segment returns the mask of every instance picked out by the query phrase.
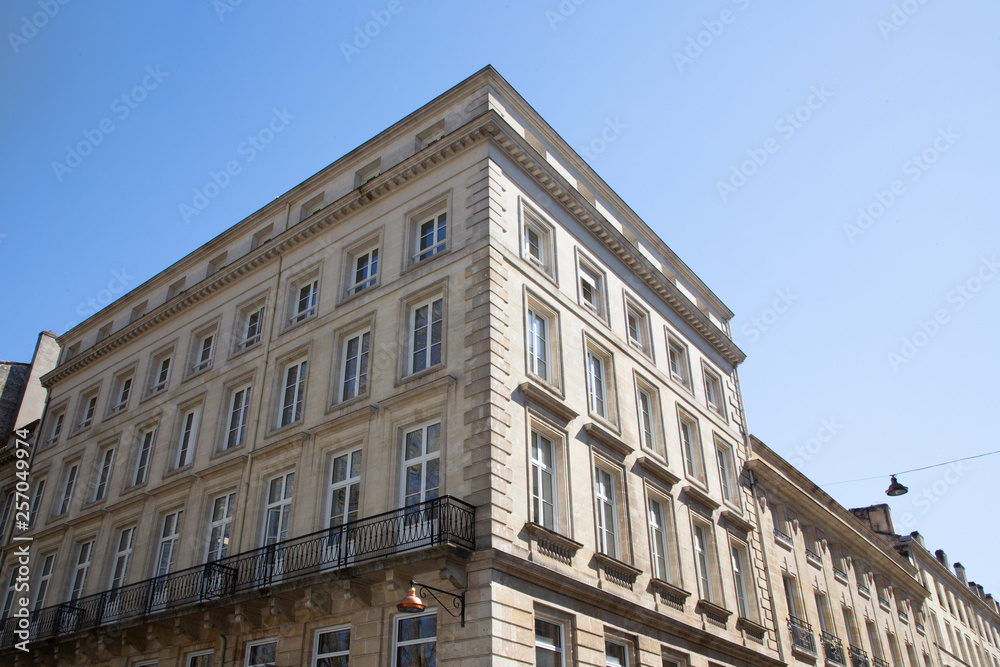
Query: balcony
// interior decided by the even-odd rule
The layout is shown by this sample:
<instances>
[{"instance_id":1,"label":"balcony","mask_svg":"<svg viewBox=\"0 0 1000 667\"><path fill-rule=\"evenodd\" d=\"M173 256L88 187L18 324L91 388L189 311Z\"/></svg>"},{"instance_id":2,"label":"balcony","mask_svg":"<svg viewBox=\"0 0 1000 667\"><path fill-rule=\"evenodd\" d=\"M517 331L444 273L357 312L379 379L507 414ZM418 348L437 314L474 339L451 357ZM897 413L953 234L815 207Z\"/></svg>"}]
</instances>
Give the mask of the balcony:
<instances>
[{"instance_id":1,"label":"balcony","mask_svg":"<svg viewBox=\"0 0 1000 667\"><path fill-rule=\"evenodd\" d=\"M836 636L826 632L821 632L821 639L824 649L825 656L827 661L833 663L840 665L845 665L844 651L841 640Z\"/></svg>"},{"instance_id":2,"label":"balcony","mask_svg":"<svg viewBox=\"0 0 1000 667\"><path fill-rule=\"evenodd\" d=\"M161 612L212 601L225 601L238 593L265 588L306 575L337 571L363 562L446 544L470 550L475 548L475 508L461 500L445 496L416 505L391 511L204 564L42 609L31 614L27 632L30 642L113 624L142 619ZM26 638L15 633L18 619L10 616L0 624L0 651Z\"/></svg>"},{"instance_id":3,"label":"balcony","mask_svg":"<svg viewBox=\"0 0 1000 667\"><path fill-rule=\"evenodd\" d=\"M812 564L822 568L822 560L821 556L807 547L805 550L807 560Z\"/></svg>"},{"instance_id":4,"label":"balcony","mask_svg":"<svg viewBox=\"0 0 1000 667\"><path fill-rule=\"evenodd\" d=\"M848 576L846 571L840 569L834 564L833 569L834 576L837 580L844 584L848 584Z\"/></svg>"},{"instance_id":5,"label":"balcony","mask_svg":"<svg viewBox=\"0 0 1000 667\"><path fill-rule=\"evenodd\" d=\"M859 581L857 585L858 592L865 597L870 599L870 590L868 586L864 584Z\"/></svg>"},{"instance_id":6,"label":"balcony","mask_svg":"<svg viewBox=\"0 0 1000 667\"><path fill-rule=\"evenodd\" d=\"M791 615L788 620L788 624L791 635L793 650L797 649L805 652L814 657L816 653L814 636L810 624Z\"/></svg>"},{"instance_id":7,"label":"balcony","mask_svg":"<svg viewBox=\"0 0 1000 667\"><path fill-rule=\"evenodd\" d=\"M876 667L890 667L889 662L879 657L874 656L872 657L873 665Z\"/></svg>"},{"instance_id":8,"label":"balcony","mask_svg":"<svg viewBox=\"0 0 1000 667\"><path fill-rule=\"evenodd\" d=\"M924 635L925 633L925 627L923 623L919 621L915 621L915 625L916 629L920 634Z\"/></svg>"},{"instance_id":9,"label":"balcony","mask_svg":"<svg viewBox=\"0 0 1000 667\"><path fill-rule=\"evenodd\" d=\"M790 548L794 545L791 537L779 529L775 527L774 532L775 541L786 546Z\"/></svg>"},{"instance_id":10,"label":"balcony","mask_svg":"<svg viewBox=\"0 0 1000 667\"><path fill-rule=\"evenodd\" d=\"M870 667L870 665L867 653L859 647L850 644L849 649L852 667Z\"/></svg>"},{"instance_id":11,"label":"balcony","mask_svg":"<svg viewBox=\"0 0 1000 667\"><path fill-rule=\"evenodd\" d=\"M901 621L906 624L910 623L909 622L909 618L908 614L904 611L902 610L898 610L898 616L900 620Z\"/></svg>"}]
</instances>

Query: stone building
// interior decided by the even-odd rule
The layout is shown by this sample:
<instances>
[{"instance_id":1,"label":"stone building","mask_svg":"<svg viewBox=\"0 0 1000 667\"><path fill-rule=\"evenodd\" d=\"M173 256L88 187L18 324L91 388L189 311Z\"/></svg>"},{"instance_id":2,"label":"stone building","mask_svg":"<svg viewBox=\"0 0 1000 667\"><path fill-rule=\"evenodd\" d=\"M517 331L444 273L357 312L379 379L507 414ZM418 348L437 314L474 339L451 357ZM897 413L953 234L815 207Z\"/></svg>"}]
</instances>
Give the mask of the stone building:
<instances>
[{"instance_id":1,"label":"stone building","mask_svg":"<svg viewBox=\"0 0 1000 667\"><path fill-rule=\"evenodd\" d=\"M736 367L745 357L730 338L730 311L504 80L489 66L427 104L59 337L61 363L42 378L50 396L32 465L31 537L30 592L22 602L10 566L0 573L4 603L0 650L6 664L177 665L376 665L638 665L712 667L782 664L787 629L769 590L753 492L743 471L749 453ZM398 610L412 580L426 608L416 614ZM913 574L898 562L893 577Z\"/></svg>"}]
</instances>

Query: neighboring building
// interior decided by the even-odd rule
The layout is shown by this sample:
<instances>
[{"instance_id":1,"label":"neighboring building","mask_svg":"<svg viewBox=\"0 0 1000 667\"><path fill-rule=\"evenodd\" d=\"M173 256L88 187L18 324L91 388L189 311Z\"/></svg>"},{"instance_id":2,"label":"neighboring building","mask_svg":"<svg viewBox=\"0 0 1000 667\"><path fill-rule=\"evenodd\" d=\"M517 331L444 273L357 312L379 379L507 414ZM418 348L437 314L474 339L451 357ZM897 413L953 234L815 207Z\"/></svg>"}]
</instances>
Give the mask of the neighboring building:
<instances>
[{"instance_id":1,"label":"neighboring building","mask_svg":"<svg viewBox=\"0 0 1000 667\"><path fill-rule=\"evenodd\" d=\"M477 664L727 666L778 666L788 630L770 595L756 520L757 505L743 470L749 452L736 367L745 357L730 339L730 311L493 69L487 67L315 175L60 337L62 360L42 381L51 394L33 462L30 654L16 651L15 618L0 627L1 658L10 664L173 665L342 665ZM463 598L418 587L427 611L414 615L397 611L412 579ZM890 549L894 578L913 575Z\"/></svg>"},{"instance_id":2,"label":"neighboring building","mask_svg":"<svg viewBox=\"0 0 1000 667\"><path fill-rule=\"evenodd\" d=\"M1000 610L995 599L984 591L982 586L968 580L964 567L958 561L954 565L954 572L950 571L947 556L943 550L937 550L933 556L925 547L923 537L916 531L904 537L895 533L889 508L883 504L851 510L885 541L907 557L918 569L920 581L929 592L927 607L936 647L937 660L942 667L1000 667Z\"/></svg>"},{"instance_id":3,"label":"neighboring building","mask_svg":"<svg viewBox=\"0 0 1000 667\"><path fill-rule=\"evenodd\" d=\"M816 664L818 659L833 667L943 667L932 650L933 637L927 634L926 608L928 592L921 583L917 566L848 510L841 506L791 465L751 435L752 459L747 463L753 483L770 589L774 591L775 616L781 621L780 633L782 658L789 663Z\"/></svg>"}]
</instances>

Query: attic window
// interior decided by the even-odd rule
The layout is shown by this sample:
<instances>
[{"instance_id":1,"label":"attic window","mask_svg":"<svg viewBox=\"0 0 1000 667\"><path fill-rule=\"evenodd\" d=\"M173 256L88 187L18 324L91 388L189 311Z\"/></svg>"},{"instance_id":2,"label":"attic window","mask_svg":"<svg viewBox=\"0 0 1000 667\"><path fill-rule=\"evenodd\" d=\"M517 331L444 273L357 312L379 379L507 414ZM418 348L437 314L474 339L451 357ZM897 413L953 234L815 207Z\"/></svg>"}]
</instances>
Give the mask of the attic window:
<instances>
[{"instance_id":1,"label":"attic window","mask_svg":"<svg viewBox=\"0 0 1000 667\"><path fill-rule=\"evenodd\" d=\"M167 296L167 301L175 297L183 291L185 286L186 278L181 278L169 286Z\"/></svg>"},{"instance_id":2,"label":"attic window","mask_svg":"<svg viewBox=\"0 0 1000 667\"><path fill-rule=\"evenodd\" d=\"M445 133L444 119L443 118L416 135L416 150L419 151L441 139Z\"/></svg>"},{"instance_id":3,"label":"attic window","mask_svg":"<svg viewBox=\"0 0 1000 667\"><path fill-rule=\"evenodd\" d=\"M381 170L381 158L378 158L360 169L356 172L355 187L357 188L362 186L379 175Z\"/></svg>"},{"instance_id":4,"label":"attic window","mask_svg":"<svg viewBox=\"0 0 1000 667\"><path fill-rule=\"evenodd\" d=\"M321 193L303 204L300 211L299 222L301 222L320 210L323 205L325 193Z\"/></svg>"},{"instance_id":5,"label":"attic window","mask_svg":"<svg viewBox=\"0 0 1000 667\"><path fill-rule=\"evenodd\" d=\"M134 322L142 317L146 314L146 309L149 301L144 301L132 309L129 322L131 323Z\"/></svg>"},{"instance_id":6,"label":"attic window","mask_svg":"<svg viewBox=\"0 0 1000 667\"><path fill-rule=\"evenodd\" d=\"M113 321L107 323L103 326L98 329L96 342L100 342L109 336L112 330L113 325Z\"/></svg>"},{"instance_id":7,"label":"attic window","mask_svg":"<svg viewBox=\"0 0 1000 667\"><path fill-rule=\"evenodd\" d=\"M82 344L78 341L67 348L63 360L64 362L69 360L76 356L79 352L81 345Z\"/></svg>"},{"instance_id":8,"label":"attic window","mask_svg":"<svg viewBox=\"0 0 1000 667\"><path fill-rule=\"evenodd\" d=\"M260 247L265 243L270 240L273 229L273 224L270 224L260 230L253 235L251 242L251 251Z\"/></svg>"},{"instance_id":9,"label":"attic window","mask_svg":"<svg viewBox=\"0 0 1000 667\"><path fill-rule=\"evenodd\" d=\"M226 265L227 253L224 252L210 261L206 277L213 275Z\"/></svg>"}]
</instances>

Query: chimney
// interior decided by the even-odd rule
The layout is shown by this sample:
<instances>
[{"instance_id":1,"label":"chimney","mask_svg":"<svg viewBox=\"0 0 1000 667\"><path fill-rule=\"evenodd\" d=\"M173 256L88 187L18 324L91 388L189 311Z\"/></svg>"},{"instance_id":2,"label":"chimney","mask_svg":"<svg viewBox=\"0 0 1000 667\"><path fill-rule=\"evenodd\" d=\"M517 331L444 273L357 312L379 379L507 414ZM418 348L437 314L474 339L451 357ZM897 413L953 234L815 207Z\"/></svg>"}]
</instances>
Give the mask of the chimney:
<instances>
[{"instance_id":1,"label":"chimney","mask_svg":"<svg viewBox=\"0 0 1000 667\"><path fill-rule=\"evenodd\" d=\"M957 562L954 565L955 573L957 577L964 585L968 585L968 582L964 566L963 567L961 563Z\"/></svg>"},{"instance_id":2,"label":"chimney","mask_svg":"<svg viewBox=\"0 0 1000 667\"><path fill-rule=\"evenodd\" d=\"M913 531L910 535L911 538L917 542L920 546L925 548L925 545L923 537L918 531Z\"/></svg>"},{"instance_id":3,"label":"chimney","mask_svg":"<svg viewBox=\"0 0 1000 667\"><path fill-rule=\"evenodd\" d=\"M985 600L985 598L986 594L983 586L978 584L976 584L976 588L979 596L980 598Z\"/></svg>"},{"instance_id":4,"label":"chimney","mask_svg":"<svg viewBox=\"0 0 1000 667\"><path fill-rule=\"evenodd\" d=\"M948 569L949 565L946 553L943 550L939 549L935 551L935 555L938 561Z\"/></svg>"}]
</instances>

